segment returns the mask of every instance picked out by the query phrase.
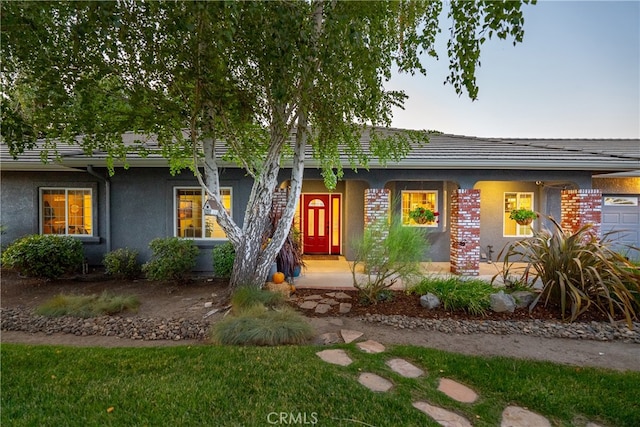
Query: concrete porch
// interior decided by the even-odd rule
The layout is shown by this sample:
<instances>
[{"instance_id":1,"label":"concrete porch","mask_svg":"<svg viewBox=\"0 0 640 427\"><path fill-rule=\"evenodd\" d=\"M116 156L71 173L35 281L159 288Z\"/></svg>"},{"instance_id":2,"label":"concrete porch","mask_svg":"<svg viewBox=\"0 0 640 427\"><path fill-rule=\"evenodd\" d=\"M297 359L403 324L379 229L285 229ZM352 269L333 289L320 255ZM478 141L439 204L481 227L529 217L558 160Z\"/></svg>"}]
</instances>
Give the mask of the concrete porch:
<instances>
[{"instance_id":1,"label":"concrete porch","mask_svg":"<svg viewBox=\"0 0 640 427\"><path fill-rule=\"evenodd\" d=\"M303 271L300 277L295 278L294 283L297 288L332 289L355 289L353 286L353 280L349 262L342 255L335 260L325 260L305 259L306 267ZM439 275L446 276L451 275L449 262L425 262L423 263L424 275ZM471 277L489 281L497 273L502 270L502 263L492 264L480 262L480 275ZM391 289L403 289L402 283L397 283Z\"/></svg>"}]
</instances>

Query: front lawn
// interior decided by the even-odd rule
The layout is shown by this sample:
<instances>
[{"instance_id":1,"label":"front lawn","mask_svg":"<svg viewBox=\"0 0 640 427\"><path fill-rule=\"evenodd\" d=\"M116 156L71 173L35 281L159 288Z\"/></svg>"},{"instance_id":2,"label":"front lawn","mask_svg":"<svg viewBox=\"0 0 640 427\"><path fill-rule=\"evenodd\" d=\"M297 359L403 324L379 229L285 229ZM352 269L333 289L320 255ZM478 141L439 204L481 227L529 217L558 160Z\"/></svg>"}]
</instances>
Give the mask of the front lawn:
<instances>
[{"instance_id":1,"label":"front lawn","mask_svg":"<svg viewBox=\"0 0 640 427\"><path fill-rule=\"evenodd\" d=\"M514 404L526 407L547 417L555 425L584 425L587 420L610 426L637 426L640 419L640 373L581 368L503 358L471 357L411 346L397 346L377 355L365 354L352 345L343 345L355 363L347 367L329 365L314 354L321 348L312 346L270 347L243 347L209 346L146 348L82 348L4 344L1 348L2 363L1 424L5 426L126 426L133 425L170 426L258 426L284 423L329 426L411 426L438 425L413 407L410 402L421 400L459 412L477 426L497 426L504 406ZM480 399L474 404L457 403L436 390L440 377L451 378L468 385L479 393ZM423 368L428 375L417 379L402 378L391 371L384 362L394 357L401 357ZM373 393L357 382L360 372L373 372L391 380L395 387L388 393Z\"/></svg>"}]
</instances>

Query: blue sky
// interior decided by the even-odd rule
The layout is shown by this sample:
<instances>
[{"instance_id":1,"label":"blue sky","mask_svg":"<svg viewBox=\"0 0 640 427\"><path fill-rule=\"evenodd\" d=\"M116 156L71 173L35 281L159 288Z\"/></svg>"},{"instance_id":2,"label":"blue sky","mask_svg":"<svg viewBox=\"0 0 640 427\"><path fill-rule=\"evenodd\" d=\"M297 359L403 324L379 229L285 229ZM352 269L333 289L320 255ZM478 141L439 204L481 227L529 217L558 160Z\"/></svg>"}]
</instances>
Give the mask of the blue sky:
<instances>
[{"instance_id":1,"label":"blue sky","mask_svg":"<svg viewBox=\"0 0 640 427\"><path fill-rule=\"evenodd\" d=\"M448 23L442 24L440 61L426 59L427 76L397 75L385 86L389 89L404 89L409 96L404 109L394 111L393 127L416 129L433 129L452 134L489 137L558 138L640 138L640 1L544 1L534 6L524 6L525 36L523 43L513 46L512 42L493 39L484 44L477 80L480 89L477 101L473 102L465 95L458 97L452 86L443 84L447 74L446 40Z\"/></svg>"}]
</instances>

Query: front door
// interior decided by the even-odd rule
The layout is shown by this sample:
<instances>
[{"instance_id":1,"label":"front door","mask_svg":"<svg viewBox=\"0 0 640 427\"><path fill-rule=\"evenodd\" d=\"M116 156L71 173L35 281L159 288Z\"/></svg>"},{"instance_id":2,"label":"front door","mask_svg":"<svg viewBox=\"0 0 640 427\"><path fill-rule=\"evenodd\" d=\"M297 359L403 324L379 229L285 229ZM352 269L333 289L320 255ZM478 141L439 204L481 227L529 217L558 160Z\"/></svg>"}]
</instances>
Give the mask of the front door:
<instances>
[{"instance_id":1,"label":"front door","mask_svg":"<svg viewBox=\"0 0 640 427\"><path fill-rule=\"evenodd\" d=\"M330 237L330 206L329 202L330 198L330 194L303 194L303 225L304 253L314 254L325 254L329 253Z\"/></svg>"}]
</instances>

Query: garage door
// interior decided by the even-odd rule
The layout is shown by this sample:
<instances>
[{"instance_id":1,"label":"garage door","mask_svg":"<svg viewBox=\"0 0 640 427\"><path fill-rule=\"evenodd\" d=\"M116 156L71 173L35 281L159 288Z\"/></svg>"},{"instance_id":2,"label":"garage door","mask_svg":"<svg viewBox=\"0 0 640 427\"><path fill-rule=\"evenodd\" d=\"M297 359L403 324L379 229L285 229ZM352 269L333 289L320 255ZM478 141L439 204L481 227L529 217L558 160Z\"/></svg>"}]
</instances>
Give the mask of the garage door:
<instances>
[{"instance_id":1,"label":"garage door","mask_svg":"<svg viewBox=\"0 0 640 427\"><path fill-rule=\"evenodd\" d=\"M640 258L638 251L629 251L628 246L640 247L640 207L638 203L640 196L630 196L608 195L604 197L603 206L602 229L603 233L612 232L616 232L609 237L614 240L616 246L619 251L626 254L631 257L636 259Z\"/></svg>"}]
</instances>

